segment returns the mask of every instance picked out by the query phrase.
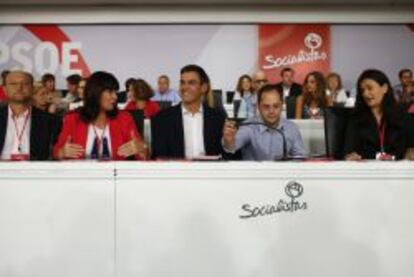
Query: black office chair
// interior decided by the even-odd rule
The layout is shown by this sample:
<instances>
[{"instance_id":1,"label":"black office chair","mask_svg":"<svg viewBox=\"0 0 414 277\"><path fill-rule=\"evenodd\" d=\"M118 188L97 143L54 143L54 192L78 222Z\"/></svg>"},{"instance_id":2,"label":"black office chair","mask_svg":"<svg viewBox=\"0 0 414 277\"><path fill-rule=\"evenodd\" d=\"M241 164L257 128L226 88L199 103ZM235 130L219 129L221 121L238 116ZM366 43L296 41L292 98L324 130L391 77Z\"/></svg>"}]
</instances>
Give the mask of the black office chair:
<instances>
[{"instance_id":1,"label":"black office chair","mask_svg":"<svg viewBox=\"0 0 414 277\"><path fill-rule=\"evenodd\" d=\"M163 110L168 108L172 106L172 102L170 101L155 101L158 103L160 110Z\"/></svg>"},{"instance_id":2,"label":"black office chair","mask_svg":"<svg viewBox=\"0 0 414 277\"><path fill-rule=\"evenodd\" d=\"M228 104L232 103L235 95L235 91L227 91L226 94L226 103Z\"/></svg>"},{"instance_id":3,"label":"black office chair","mask_svg":"<svg viewBox=\"0 0 414 277\"><path fill-rule=\"evenodd\" d=\"M336 160L344 160L344 150L345 144L346 130L349 118L352 111L352 108L336 107L332 107L324 109L324 121L325 139L326 151L327 157L332 158Z\"/></svg>"}]
</instances>

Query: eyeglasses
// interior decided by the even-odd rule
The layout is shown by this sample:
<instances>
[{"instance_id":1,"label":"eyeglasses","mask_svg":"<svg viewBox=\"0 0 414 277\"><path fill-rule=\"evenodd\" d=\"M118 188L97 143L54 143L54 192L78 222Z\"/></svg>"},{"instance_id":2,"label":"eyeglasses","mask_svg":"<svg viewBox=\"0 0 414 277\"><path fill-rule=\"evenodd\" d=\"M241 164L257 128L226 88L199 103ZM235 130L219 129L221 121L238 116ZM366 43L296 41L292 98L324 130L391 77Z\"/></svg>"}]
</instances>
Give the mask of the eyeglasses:
<instances>
[{"instance_id":1,"label":"eyeglasses","mask_svg":"<svg viewBox=\"0 0 414 277\"><path fill-rule=\"evenodd\" d=\"M255 80L255 83L266 83L267 81L267 79L259 79Z\"/></svg>"}]
</instances>

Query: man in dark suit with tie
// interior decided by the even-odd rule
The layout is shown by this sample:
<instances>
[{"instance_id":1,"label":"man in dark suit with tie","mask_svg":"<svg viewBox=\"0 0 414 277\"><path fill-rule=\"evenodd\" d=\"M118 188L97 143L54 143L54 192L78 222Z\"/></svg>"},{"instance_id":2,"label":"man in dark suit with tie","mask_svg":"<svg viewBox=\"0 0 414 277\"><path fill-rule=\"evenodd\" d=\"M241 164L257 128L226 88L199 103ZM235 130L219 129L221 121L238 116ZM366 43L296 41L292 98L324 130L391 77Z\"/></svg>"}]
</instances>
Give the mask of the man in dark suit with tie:
<instances>
[{"instance_id":1,"label":"man in dark suit with tie","mask_svg":"<svg viewBox=\"0 0 414 277\"><path fill-rule=\"evenodd\" d=\"M57 117L37 109L31 106L31 99L33 88L33 78L31 74L21 71L15 71L8 74L5 86L8 99L8 104L0 109L0 160L48 160L51 156L51 149L60 129L60 122Z\"/></svg>"},{"instance_id":2,"label":"man in dark suit with tie","mask_svg":"<svg viewBox=\"0 0 414 277\"><path fill-rule=\"evenodd\" d=\"M201 156L212 155L219 155L223 153L221 142L223 126L225 119L225 115L218 110L210 108L206 105L202 104L208 89L208 76L204 70L198 65L187 65L181 69L180 76L180 90L182 101L180 104L161 111L152 121L152 156L156 159L193 159Z\"/></svg>"}]
</instances>

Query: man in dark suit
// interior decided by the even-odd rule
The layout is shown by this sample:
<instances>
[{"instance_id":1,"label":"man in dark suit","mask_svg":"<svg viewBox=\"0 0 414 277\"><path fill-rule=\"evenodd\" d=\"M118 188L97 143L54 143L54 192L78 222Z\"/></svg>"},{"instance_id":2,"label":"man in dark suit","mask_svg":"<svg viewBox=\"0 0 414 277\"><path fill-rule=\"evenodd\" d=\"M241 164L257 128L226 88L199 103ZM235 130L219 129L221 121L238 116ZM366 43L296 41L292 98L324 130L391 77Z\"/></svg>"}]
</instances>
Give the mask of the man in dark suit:
<instances>
[{"instance_id":1,"label":"man in dark suit","mask_svg":"<svg viewBox=\"0 0 414 277\"><path fill-rule=\"evenodd\" d=\"M277 89L283 92L283 96L286 107L286 117L289 119L295 118L296 98L302 94L302 86L299 84L294 82L294 69L287 67L281 70L281 74L282 82L276 84Z\"/></svg>"},{"instance_id":2,"label":"man in dark suit","mask_svg":"<svg viewBox=\"0 0 414 277\"><path fill-rule=\"evenodd\" d=\"M0 159L5 160L48 160L51 155L51 150L54 143L60 130L60 122L57 117L37 109L31 106L31 99L33 88L33 77L28 73L21 71L14 71L9 74L6 79L6 93L8 97L8 104L0 109Z\"/></svg>"},{"instance_id":3,"label":"man in dark suit","mask_svg":"<svg viewBox=\"0 0 414 277\"><path fill-rule=\"evenodd\" d=\"M219 155L223 153L221 144L222 132L225 119L225 115L218 110L210 108L206 105L202 104L204 96L208 89L208 76L202 68L196 65L187 65L181 69L180 86L180 91L182 99L181 104L171 107L160 112L152 121L152 152L153 158L170 159L193 159L201 156L210 155Z\"/></svg>"},{"instance_id":4,"label":"man in dark suit","mask_svg":"<svg viewBox=\"0 0 414 277\"><path fill-rule=\"evenodd\" d=\"M281 73L282 82L276 84L277 89L278 89L283 92L284 99L286 99L286 97L296 97L302 94L302 86L299 84L294 82L294 70L291 68L287 67L282 70Z\"/></svg>"}]
</instances>

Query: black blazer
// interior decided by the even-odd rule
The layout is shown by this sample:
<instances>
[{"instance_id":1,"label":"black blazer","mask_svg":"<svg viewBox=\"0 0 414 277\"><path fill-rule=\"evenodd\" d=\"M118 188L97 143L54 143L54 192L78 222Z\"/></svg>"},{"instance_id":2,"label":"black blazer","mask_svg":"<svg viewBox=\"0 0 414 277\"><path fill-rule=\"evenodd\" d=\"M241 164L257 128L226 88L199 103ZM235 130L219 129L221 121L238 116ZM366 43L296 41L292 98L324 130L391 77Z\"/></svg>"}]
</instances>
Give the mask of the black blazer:
<instances>
[{"instance_id":1,"label":"black blazer","mask_svg":"<svg viewBox=\"0 0 414 277\"><path fill-rule=\"evenodd\" d=\"M363 159L375 159L378 152L380 152L380 141L377 123L373 115L370 112L364 115L359 116L352 114L348 121L348 125L346 130L345 149L345 155L355 152L362 156ZM407 148L414 148L414 121L412 116L402 111L396 111L393 119L386 123L385 132L384 151L389 154L395 155L397 160L403 159Z\"/></svg>"},{"instance_id":2,"label":"black blazer","mask_svg":"<svg viewBox=\"0 0 414 277\"><path fill-rule=\"evenodd\" d=\"M56 142L61 126L61 120L56 116L42 111L33 107L32 108L31 120L30 139L30 160L49 160L51 156L53 144ZM8 106L0 107L0 154L3 150L7 129L8 113Z\"/></svg>"},{"instance_id":3,"label":"black blazer","mask_svg":"<svg viewBox=\"0 0 414 277\"><path fill-rule=\"evenodd\" d=\"M177 105L161 111L157 116L152 118L151 124L152 130L152 158L181 159L185 158L185 150L183 121L182 117L181 104ZM223 149L221 143L225 115L217 109L213 109L203 104L203 116L204 124L203 128L204 138L204 144L206 155L219 155L223 153Z\"/></svg>"},{"instance_id":4,"label":"black blazer","mask_svg":"<svg viewBox=\"0 0 414 277\"><path fill-rule=\"evenodd\" d=\"M292 97L297 97L301 95L302 93L302 87L301 85L297 83L293 83L290 89L289 95L287 96ZM282 82L278 83L277 82L276 86L282 93L283 91L283 86Z\"/></svg>"}]
</instances>

